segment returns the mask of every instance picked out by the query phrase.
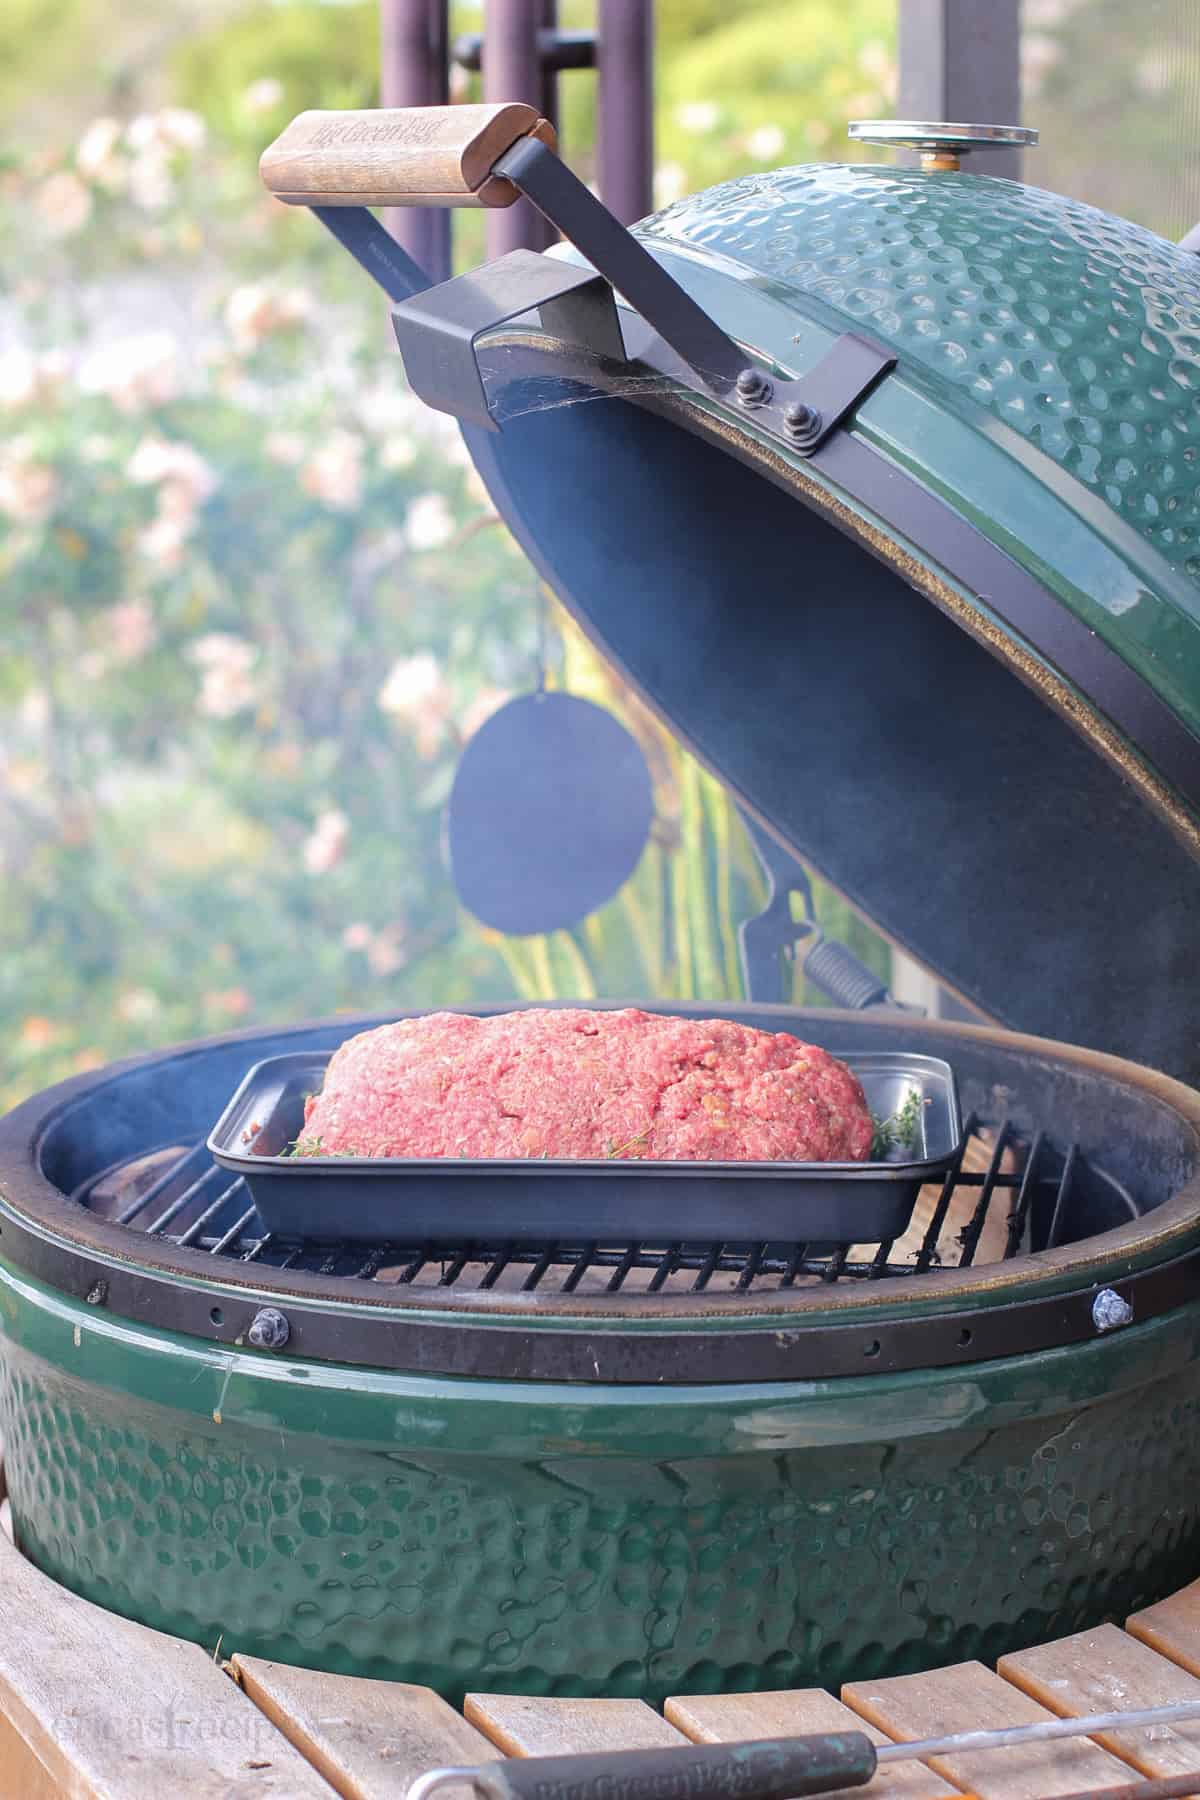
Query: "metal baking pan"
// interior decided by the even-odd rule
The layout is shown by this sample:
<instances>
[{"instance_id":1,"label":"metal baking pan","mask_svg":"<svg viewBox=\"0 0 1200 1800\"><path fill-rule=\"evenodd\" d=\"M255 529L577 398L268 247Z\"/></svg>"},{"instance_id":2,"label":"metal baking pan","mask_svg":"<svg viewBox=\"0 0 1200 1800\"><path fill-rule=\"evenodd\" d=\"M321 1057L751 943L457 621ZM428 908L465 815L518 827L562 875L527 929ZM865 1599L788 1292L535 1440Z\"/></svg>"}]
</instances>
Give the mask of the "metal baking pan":
<instances>
[{"instance_id":1,"label":"metal baking pan","mask_svg":"<svg viewBox=\"0 0 1200 1800\"><path fill-rule=\"evenodd\" d=\"M846 1056L877 1119L892 1117L915 1089L920 1098L913 1146L874 1163L705 1161L380 1159L288 1156L287 1151L303 1130L305 1097L321 1090L329 1054L295 1053L264 1060L250 1070L207 1141L218 1164L244 1178L266 1229L284 1238L424 1244L666 1242L875 1243L903 1235L922 1183L942 1178L959 1153L962 1131L955 1078L950 1065L935 1057L884 1052Z\"/></svg>"}]
</instances>

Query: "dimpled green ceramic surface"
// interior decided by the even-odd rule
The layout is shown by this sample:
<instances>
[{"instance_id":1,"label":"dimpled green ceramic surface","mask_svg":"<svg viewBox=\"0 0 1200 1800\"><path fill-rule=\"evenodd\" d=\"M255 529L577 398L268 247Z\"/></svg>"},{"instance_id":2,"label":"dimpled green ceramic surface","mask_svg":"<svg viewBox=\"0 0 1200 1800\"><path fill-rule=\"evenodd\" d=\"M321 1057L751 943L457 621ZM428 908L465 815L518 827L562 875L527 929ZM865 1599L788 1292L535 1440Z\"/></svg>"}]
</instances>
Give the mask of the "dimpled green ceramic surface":
<instances>
[{"instance_id":1,"label":"dimpled green ceramic surface","mask_svg":"<svg viewBox=\"0 0 1200 1800\"><path fill-rule=\"evenodd\" d=\"M1078 1348L958 1370L828 1382L660 1390L419 1379L231 1352L105 1318L0 1268L2 1422L20 1543L45 1570L95 1602L204 1644L357 1674L430 1682L453 1699L472 1686L525 1692L630 1695L823 1684L997 1653L1128 1612L1193 1574L1200 1537L1200 1320L1186 1311Z\"/></svg>"}]
</instances>

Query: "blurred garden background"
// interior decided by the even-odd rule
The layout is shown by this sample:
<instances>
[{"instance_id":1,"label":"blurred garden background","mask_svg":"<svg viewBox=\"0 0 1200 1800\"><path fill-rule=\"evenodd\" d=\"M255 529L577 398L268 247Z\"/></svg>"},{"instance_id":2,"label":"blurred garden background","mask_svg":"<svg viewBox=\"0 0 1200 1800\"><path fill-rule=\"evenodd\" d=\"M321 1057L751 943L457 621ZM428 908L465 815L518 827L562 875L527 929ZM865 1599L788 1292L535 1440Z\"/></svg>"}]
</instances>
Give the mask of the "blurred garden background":
<instances>
[{"instance_id":1,"label":"blurred garden background","mask_svg":"<svg viewBox=\"0 0 1200 1800\"><path fill-rule=\"evenodd\" d=\"M258 152L303 107L369 106L377 100L378 12L367 0L6 0L0 36L0 1107L55 1078L144 1047L234 1026L352 1010L568 995L736 996L735 923L756 900L758 873L730 804L552 611L551 680L610 704L643 740L656 780L653 844L625 892L576 931L533 940L500 940L458 912L440 852L441 812L463 743L495 706L534 683L539 611L531 573L492 514L451 424L410 399L377 292L304 212L278 207L258 186ZM747 169L848 154L845 120L891 113L896 99L894 0L658 0L656 199L661 203ZM1179 83L1200 85L1200 70L1151 50L1145 11L1120 0L1027 0L1027 119L1048 128L1050 159L1029 174L1179 235L1186 196L1173 170L1156 164L1155 116ZM564 139L570 161L590 174L592 77L563 77ZM829 891L818 890L825 921L883 971L888 951ZM460 265L482 253L470 219L456 235ZM1110 35L1103 73L1081 53L1097 30ZM461 4L453 29L480 30L479 8ZM590 24L587 7L564 0L563 24Z\"/></svg>"}]
</instances>

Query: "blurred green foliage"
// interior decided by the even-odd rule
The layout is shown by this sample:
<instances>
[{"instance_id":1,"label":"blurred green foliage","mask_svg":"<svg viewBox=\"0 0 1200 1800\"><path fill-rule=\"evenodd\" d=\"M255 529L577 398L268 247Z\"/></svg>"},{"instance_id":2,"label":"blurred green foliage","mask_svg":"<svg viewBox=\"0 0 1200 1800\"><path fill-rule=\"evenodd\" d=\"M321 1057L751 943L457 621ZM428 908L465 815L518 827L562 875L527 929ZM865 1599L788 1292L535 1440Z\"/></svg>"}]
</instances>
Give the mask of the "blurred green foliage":
<instances>
[{"instance_id":1,"label":"blurred green foliage","mask_svg":"<svg viewBox=\"0 0 1200 1800\"><path fill-rule=\"evenodd\" d=\"M441 811L463 741L493 706L532 684L537 636L533 577L489 507L452 425L411 400L374 291L306 213L276 206L257 183L257 151L299 107L369 104L375 97L374 9L299 3L156 14L165 50L144 64L116 30L100 72L109 94L99 118L47 131L38 149L12 138L0 163L0 636L0 1102L118 1054L233 1026L346 1010L567 995L733 997L739 992L735 924L762 899L758 869L732 804L555 613L552 678L613 707L642 741L656 779L654 837L633 880L603 912L547 939L504 940L459 915L441 857ZM819 149L810 121L827 120L830 154L854 83L865 111L889 104L889 0L717 6L669 0L661 20L663 178L673 189ZM67 32L38 39L41 4L26 0L1 28L30 69L55 70L69 40L95 49L101 0L78 0ZM818 890L823 921L884 971L887 951L833 894ZM591 79L569 77L567 143L585 144ZM804 46L791 60L776 60L772 39Z\"/></svg>"}]
</instances>

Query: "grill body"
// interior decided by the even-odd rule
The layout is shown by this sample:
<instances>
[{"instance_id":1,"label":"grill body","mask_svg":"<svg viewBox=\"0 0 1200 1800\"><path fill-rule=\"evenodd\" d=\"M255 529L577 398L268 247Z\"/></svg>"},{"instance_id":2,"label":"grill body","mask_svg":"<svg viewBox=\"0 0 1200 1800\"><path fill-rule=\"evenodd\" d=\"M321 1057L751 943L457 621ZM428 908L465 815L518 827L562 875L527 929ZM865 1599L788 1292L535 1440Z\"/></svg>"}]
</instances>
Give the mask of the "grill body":
<instances>
[{"instance_id":1,"label":"grill body","mask_svg":"<svg viewBox=\"0 0 1200 1800\"><path fill-rule=\"evenodd\" d=\"M968 1109L1004 1108L1021 1132L1050 1117L1149 1210L1095 1236L994 1264L719 1292L564 1293L400 1287L199 1249L100 1220L64 1193L124 1154L203 1135L240 1070L263 1055L335 1042L359 1021L218 1041L82 1078L20 1109L0 1126L0 1422L18 1540L42 1568L101 1605L203 1643L339 1671L428 1682L452 1698L469 1689L626 1695L802 1685L983 1657L1125 1613L1187 1580L1200 1552L1200 1308L1185 1303L1106 1336L1033 1349L898 1369L889 1334L915 1316L962 1339L1025 1298L1066 1305L1134 1272L1181 1261L1200 1244L1193 1173L1200 1162L1200 1102L1177 1085L1113 1060L967 1027L743 1010L750 1021L785 1023L831 1045L878 1047L893 1035L956 1062ZM849 1326L858 1348L853 1375L795 1377L806 1339L834 1323ZM286 1311L293 1338L276 1354L248 1348L247 1322L264 1302ZM338 1359L329 1320L356 1327L370 1312L380 1352ZM190 1330L156 1327L138 1296L165 1282Z\"/></svg>"},{"instance_id":2,"label":"grill body","mask_svg":"<svg viewBox=\"0 0 1200 1800\"><path fill-rule=\"evenodd\" d=\"M342 1672L428 1683L453 1699L470 1689L664 1698L673 1692L825 1685L974 1657L984 1659L1129 1612L1190 1578L1200 1551L1200 1319L1193 1307L1083 1348L1001 1360L978 1368L822 1382L646 1389L440 1380L258 1358L96 1318L96 1311L5 1275L2 1425L18 1541L45 1571L101 1605L197 1642Z\"/></svg>"}]
</instances>

